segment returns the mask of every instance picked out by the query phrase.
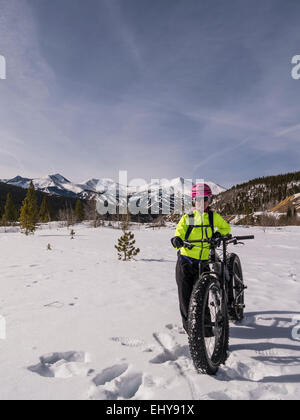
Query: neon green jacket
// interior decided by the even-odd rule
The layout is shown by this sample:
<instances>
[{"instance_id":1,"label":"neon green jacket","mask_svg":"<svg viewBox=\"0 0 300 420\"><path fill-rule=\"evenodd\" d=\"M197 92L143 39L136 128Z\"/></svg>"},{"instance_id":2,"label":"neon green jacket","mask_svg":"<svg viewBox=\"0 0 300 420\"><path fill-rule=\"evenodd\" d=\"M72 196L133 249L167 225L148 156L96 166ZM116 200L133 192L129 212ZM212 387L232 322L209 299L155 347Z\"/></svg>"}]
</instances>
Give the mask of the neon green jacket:
<instances>
[{"instance_id":1,"label":"neon green jacket","mask_svg":"<svg viewBox=\"0 0 300 420\"><path fill-rule=\"evenodd\" d=\"M209 253L210 245L205 243L194 244L202 248L196 247L190 250L187 248L181 248L180 251L181 255L189 257L194 259L201 260L209 260ZM195 227L192 231L188 239L189 241L205 239L212 237L212 231L211 227ZM222 235L228 235L231 231L231 227L217 212L213 212L214 214L214 228ZM184 241L189 224L189 215L185 214L181 219L177 226L175 236L179 237ZM195 209L194 214L194 220L195 226L203 225L209 226L209 215L207 212L201 213Z\"/></svg>"}]
</instances>

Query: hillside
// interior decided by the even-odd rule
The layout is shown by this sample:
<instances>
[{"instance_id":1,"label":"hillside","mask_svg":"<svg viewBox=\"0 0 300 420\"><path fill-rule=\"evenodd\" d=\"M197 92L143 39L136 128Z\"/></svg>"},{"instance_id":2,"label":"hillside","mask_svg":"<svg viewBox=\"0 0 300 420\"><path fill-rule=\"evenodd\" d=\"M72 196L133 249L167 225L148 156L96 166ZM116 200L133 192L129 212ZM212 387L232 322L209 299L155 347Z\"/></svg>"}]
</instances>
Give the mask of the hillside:
<instances>
[{"instance_id":1,"label":"hillside","mask_svg":"<svg viewBox=\"0 0 300 420\"><path fill-rule=\"evenodd\" d=\"M273 211L277 211L277 205L290 197L300 193L300 171L298 172L257 178L243 184L237 185L226 191L218 195L215 200L214 205L215 209L226 216L239 215L250 215L256 212ZM286 201L292 205L293 199Z\"/></svg>"},{"instance_id":2,"label":"hillside","mask_svg":"<svg viewBox=\"0 0 300 420\"><path fill-rule=\"evenodd\" d=\"M299 193L288 197L284 200L271 209L272 212L285 213L290 209L295 209L297 213L300 211L300 193Z\"/></svg>"}]
</instances>

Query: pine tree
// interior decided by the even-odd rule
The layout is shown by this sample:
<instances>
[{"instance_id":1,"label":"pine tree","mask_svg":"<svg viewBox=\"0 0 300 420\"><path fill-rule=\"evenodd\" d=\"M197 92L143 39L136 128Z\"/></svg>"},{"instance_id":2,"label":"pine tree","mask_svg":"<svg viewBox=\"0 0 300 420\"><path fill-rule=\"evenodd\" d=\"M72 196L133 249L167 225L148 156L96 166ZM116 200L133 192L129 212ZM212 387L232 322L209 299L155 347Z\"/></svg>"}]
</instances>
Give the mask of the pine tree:
<instances>
[{"instance_id":1,"label":"pine tree","mask_svg":"<svg viewBox=\"0 0 300 420\"><path fill-rule=\"evenodd\" d=\"M84 210L83 206L82 201L78 199L76 203L75 211L76 217L78 222L82 222L84 219Z\"/></svg>"},{"instance_id":2,"label":"pine tree","mask_svg":"<svg viewBox=\"0 0 300 420\"><path fill-rule=\"evenodd\" d=\"M39 214L39 221L43 223L47 223L51 221L51 211L49 203L48 198L47 196L44 196L40 209Z\"/></svg>"},{"instance_id":3,"label":"pine tree","mask_svg":"<svg viewBox=\"0 0 300 420\"><path fill-rule=\"evenodd\" d=\"M2 224L6 226L17 221L17 215L15 207L12 200L11 193L8 193L3 216L2 217Z\"/></svg>"},{"instance_id":4,"label":"pine tree","mask_svg":"<svg viewBox=\"0 0 300 420\"><path fill-rule=\"evenodd\" d=\"M128 230L129 225L130 221L130 216L128 212L127 213L122 215L121 222L121 228L123 232Z\"/></svg>"},{"instance_id":5,"label":"pine tree","mask_svg":"<svg viewBox=\"0 0 300 420\"><path fill-rule=\"evenodd\" d=\"M26 235L30 233L34 233L36 229L37 224L38 220L38 211L37 200L33 183L31 181L26 197L23 202L20 213L20 219L19 217L20 226Z\"/></svg>"},{"instance_id":6,"label":"pine tree","mask_svg":"<svg viewBox=\"0 0 300 420\"><path fill-rule=\"evenodd\" d=\"M134 245L136 241L134 239L134 234L129 231L125 230L123 230L123 236L121 236L118 240L118 245L114 245L118 252L118 256L119 260L127 261L130 260L140 252L140 248L135 248Z\"/></svg>"}]
</instances>

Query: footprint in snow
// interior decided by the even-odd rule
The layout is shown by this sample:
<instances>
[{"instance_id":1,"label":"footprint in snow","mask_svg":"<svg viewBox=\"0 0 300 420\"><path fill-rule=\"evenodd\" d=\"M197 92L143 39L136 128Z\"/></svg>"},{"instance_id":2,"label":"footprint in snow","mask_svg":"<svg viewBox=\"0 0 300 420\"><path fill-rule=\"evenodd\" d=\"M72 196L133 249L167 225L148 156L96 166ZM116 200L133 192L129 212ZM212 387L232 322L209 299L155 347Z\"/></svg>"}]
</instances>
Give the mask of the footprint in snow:
<instances>
[{"instance_id":1,"label":"footprint in snow","mask_svg":"<svg viewBox=\"0 0 300 420\"><path fill-rule=\"evenodd\" d=\"M292 280L295 282L297 282L297 277L296 273L291 272L290 271L289 276L291 279Z\"/></svg>"},{"instance_id":2,"label":"footprint in snow","mask_svg":"<svg viewBox=\"0 0 300 420\"><path fill-rule=\"evenodd\" d=\"M228 397L230 396L225 393L227 392L217 391L216 392L212 392L200 397L199 399L202 400L232 400L232 398Z\"/></svg>"},{"instance_id":3,"label":"footprint in snow","mask_svg":"<svg viewBox=\"0 0 300 420\"><path fill-rule=\"evenodd\" d=\"M135 398L143 383L143 375L141 372L137 372L130 369L128 363L122 363L111 366L105 369L93 379L88 395L89 400L118 400L126 399L126 400Z\"/></svg>"},{"instance_id":4,"label":"footprint in snow","mask_svg":"<svg viewBox=\"0 0 300 420\"><path fill-rule=\"evenodd\" d=\"M136 339L138 338L122 337L111 337L110 340L117 343L121 344L122 346L134 348L142 348L143 353L144 352L152 352L154 351L154 347L152 345L148 345L144 340Z\"/></svg>"},{"instance_id":5,"label":"footprint in snow","mask_svg":"<svg viewBox=\"0 0 300 420\"><path fill-rule=\"evenodd\" d=\"M167 362L177 361L181 357L190 358L190 353L188 345L180 345L175 341L174 337L168 334L162 334L154 333L153 336L156 341L162 349L162 352L149 361L153 364L163 364Z\"/></svg>"},{"instance_id":6,"label":"footprint in snow","mask_svg":"<svg viewBox=\"0 0 300 420\"><path fill-rule=\"evenodd\" d=\"M239 360L238 355L234 354L231 354L225 366L219 374L219 378L222 379L223 376L225 379L250 381L253 382L258 382L262 381L266 377L277 377L282 375L281 367L277 366L268 365L257 360L250 358L244 358L243 361Z\"/></svg>"},{"instance_id":7,"label":"footprint in snow","mask_svg":"<svg viewBox=\"0 0 300 420\"><path fill-rule=\"evenodd\" d=\"M129 347L140 347L145 345L146 343L142 340L137 339L133 338L125 337L111 337L110 340L121 344L121 345Z\"/></svg>"},{"instance_id":8,"label":"footprint in snow","mask_svg":"<svg viewBox=\"0 0 300 420\"><path fill-rule=\"evenodd\" d=\"M78 352L70 351L72 352L58 353L51 353L47 355L40 357L40 362L36 365L28 367L28 370L39 375L43 377L54 378L69 378L75 376L90 376L94 371L88 367L88 363L90 362L88 353L82 352Z\"/></svg>"},{"instance_id":9,"label":"footprint in snow","mask_svg":"<svg viewBox=\"0 0 300 420\"><path fill-rule=\"evenodd\" d=\"M102 386L120 376L125 372L128 370L128 364L124 363L122 364L117 364L112 366L105 369L93 379L93 382L97 387Z\"/></svg>"},{"instance_id":10,"label":"footprint in snow","mask_svg":"<svg viewBox=\"0 0 300 420\"><path fill-rule=\"evenodd\" d=\"M167 324L166 327L168 329L171 331L178 333L183 335L187 333L186 332L183 327L181 327L176 324Z\"/></svg>"}]
</instances>

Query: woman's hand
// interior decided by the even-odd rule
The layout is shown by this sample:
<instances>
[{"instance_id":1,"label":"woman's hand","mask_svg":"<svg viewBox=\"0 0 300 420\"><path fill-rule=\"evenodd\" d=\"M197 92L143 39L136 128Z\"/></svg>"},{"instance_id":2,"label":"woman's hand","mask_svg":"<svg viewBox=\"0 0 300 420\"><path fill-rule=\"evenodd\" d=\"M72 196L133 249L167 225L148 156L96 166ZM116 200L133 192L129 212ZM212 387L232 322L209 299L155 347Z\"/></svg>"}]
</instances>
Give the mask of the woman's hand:
<instances>
[{"instance_id":1,"label":"woman's hand","mask_svg":"<svg viewBox=\"0 0 300 420\"><path fill-rule=\"evenodd\" d=\"M171 241L172 244L174 248L182 248L184 244L183 240L179 237L175 236L177 237L172 238Z\"/></svg>"}]
</instances>

